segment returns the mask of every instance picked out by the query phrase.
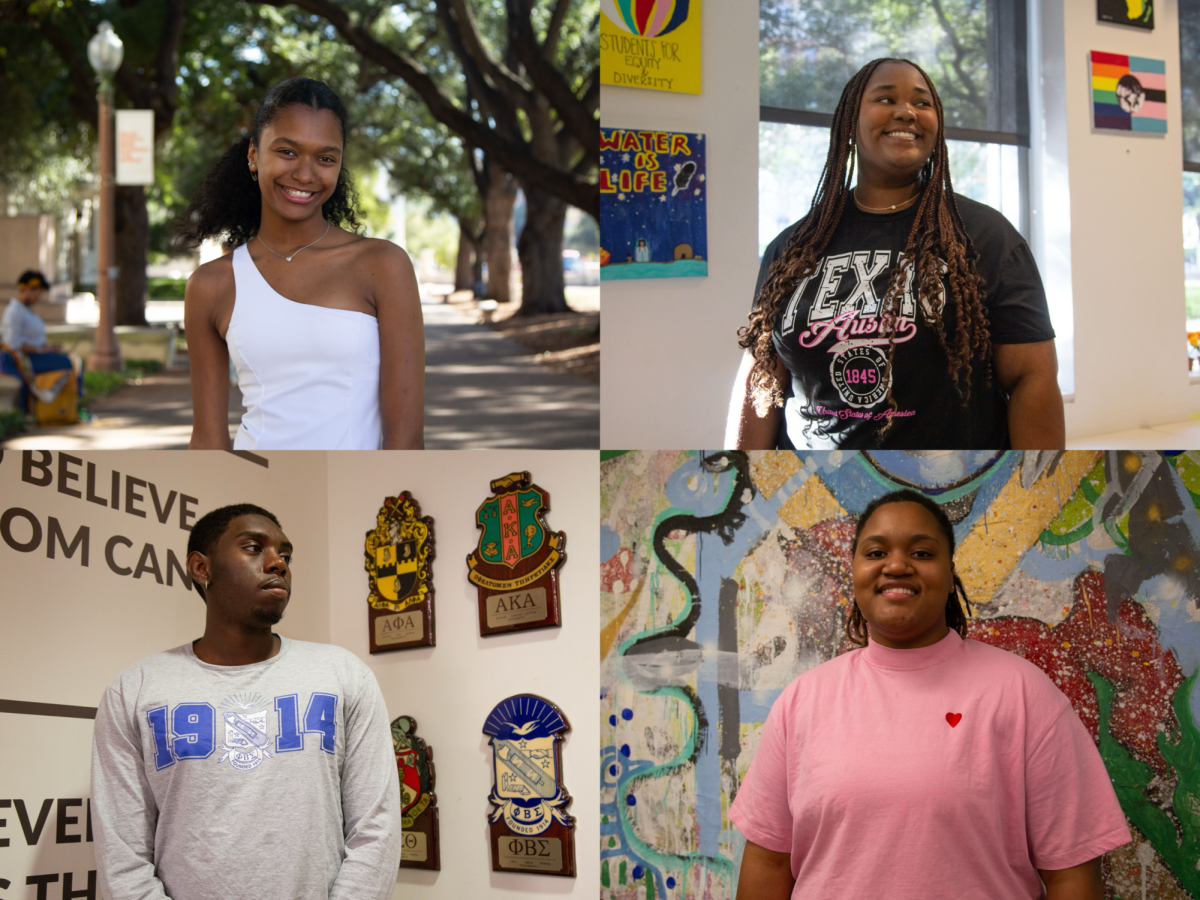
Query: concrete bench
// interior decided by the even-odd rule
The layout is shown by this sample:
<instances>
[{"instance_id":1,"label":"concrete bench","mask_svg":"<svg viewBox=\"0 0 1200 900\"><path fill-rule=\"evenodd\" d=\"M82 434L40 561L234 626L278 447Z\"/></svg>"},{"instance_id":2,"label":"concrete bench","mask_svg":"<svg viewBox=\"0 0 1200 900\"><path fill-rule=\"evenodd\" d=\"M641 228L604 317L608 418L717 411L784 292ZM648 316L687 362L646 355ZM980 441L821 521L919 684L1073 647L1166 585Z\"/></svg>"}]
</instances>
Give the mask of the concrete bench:
<instances>
[{"instance_id":1,"label":"concrete bench","mask_svg":"<svg viewBox=\"0 0 1200 900\"><path fill-rule=\"evenodd\" d=\"M166 328L142 326L116 326L115 331L122 359L154 360L162 364L164 368L174 367L178 338L178 329L172 325ZM47 325L47 337L49 341L62 347L64 351L79 354L85 361L93 349L95 327L71 325Z\"/></svg>"}]
</instances>

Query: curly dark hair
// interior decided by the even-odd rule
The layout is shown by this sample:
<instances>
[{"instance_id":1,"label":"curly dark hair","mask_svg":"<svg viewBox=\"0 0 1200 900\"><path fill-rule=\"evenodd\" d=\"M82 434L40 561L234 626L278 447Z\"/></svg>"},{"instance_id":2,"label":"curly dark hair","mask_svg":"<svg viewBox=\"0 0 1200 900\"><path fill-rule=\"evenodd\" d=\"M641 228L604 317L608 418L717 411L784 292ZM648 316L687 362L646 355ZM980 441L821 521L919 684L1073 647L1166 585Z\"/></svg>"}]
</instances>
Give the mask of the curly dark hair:
<instances>
[{"instance_id":1,"label":"curly dark hair","mask_svg":"<svg viewBox=\"0 0 1200 900\"><path fill-rule=\"evenodd\" d=\"M984 368L985 385L990 385L992 348L984 300L984 285L977 268L978 256L967 233L953 194L945 139L943 106L932 81L920 67L906 59L878 58L863 66L845 85L834 115L827 157L810 212L789 237L780 257L772 264L748 323L739 330L739 346L753 352L755 360L748 384L758 416L784 401L783 387L774 375L778 357L771 337L784 303L797 286L815 273L819 259L841 219L850 190L857 150L856 138L860 104L871 75L883 63L898 62L912 66L926 79L937 115L938 131L935 149L920 173L921 201L904 250L890 274L887 291L881 304L881 325L889 337L886 368L883 377L888 386L886 400L896 410L890 378L895 352L895 339L907 269L915 258L919 294L934 298L943 292L942 277L947 281L955 312L947 302L940 310L922 306L927 322L934 327L940 344L948 358L950 375L964 407L969 400L973 362ZM890 415L878 433L881 438L894 424ZM947 335L946 318L952 319L953 334ZM805 419L814 411L811 402L805 408Z\"/></svg>"},{"instance_id":2,"label":"curly dark hair","mask_svg":"<svg viewBox=\"0 0 1200 900\"><path fill-rule=\"evenodd\" d=\"M234 143L208 173L195 193L188 208L180 218L177 246L192 250L207 238L223 236L224 242L237 246L252 240L259 230L262 204L261 192L247 165L247 154L251 144L258 148L263 129L286 107L300 105L315 110L328 109L338 117L344 141L348 126L348 112L338 95L323 82L303 77L294 77L279 83L267 92L257 111L252 131ZM322 206L323 217L334 226L346 226L357 232L361 226L357 214L358 196L344 166L339 174L336 190Z\"/></svg>"},{"instance_id":3,"label":"curly dark hair","mask_svg":"<svg viewBox=\"0 0 1200 900\"><path fill-rule=\"evenodd\" d=\"M911 489L902 489L882 495L869 503L858 517L852 547L852 556L856 551L859 540L868 520L879 508L888 504L910 502L920 505L932 514L947 541L952 561L955 549L955 540L953 527L948 517L939 504L927 496ZM955 572L953 576L953 590L948 596L945 611L947 626L965 638L967 634L967 618L972 612L968 597L959 575ZM850 642L858 646L866 646L868 637L867 624L856 602L853 602L845 623L845 633ZM966 605L966 615L962 606ZM961 595L962 605L958 602Z\"/></svg>"},{"instance_id":4,"label":"curly dark hair","mask_svg":"<svg viewBox=\"0 0 1200 900\"><path fill-rule=\"evenodd\" d=\"M207 513L198 520L193 527L188 539L187 554L198 552L206 556L210 556L214 546L227 529L230 523L239 516L248 515L259 515L268 519L278 527L282 527L277 517L266 509L250 503L241 503L218 508ZM206 600L205 589L198 583L194 584L201 598Z\"/></svg>"}]
</instances>

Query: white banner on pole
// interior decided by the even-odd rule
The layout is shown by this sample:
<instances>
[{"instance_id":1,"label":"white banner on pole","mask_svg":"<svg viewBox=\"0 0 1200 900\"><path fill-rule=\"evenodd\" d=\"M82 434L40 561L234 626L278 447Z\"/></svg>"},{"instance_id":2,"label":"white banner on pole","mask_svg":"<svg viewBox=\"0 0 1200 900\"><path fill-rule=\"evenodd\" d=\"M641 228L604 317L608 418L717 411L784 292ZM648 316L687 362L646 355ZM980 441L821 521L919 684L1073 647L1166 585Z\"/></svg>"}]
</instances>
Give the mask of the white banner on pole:
<instances>
[{"instance_id":1,"label":"white banner on pole","mask_svg":"<svg viewBox=\"0 0 1200 900\"><path fill-rule=\"evenodd\" d=\"M154 180L154 138L153 134L154 114L152 110L116 110L116 185L151 185Z\"/></svg>"}]
</instances>

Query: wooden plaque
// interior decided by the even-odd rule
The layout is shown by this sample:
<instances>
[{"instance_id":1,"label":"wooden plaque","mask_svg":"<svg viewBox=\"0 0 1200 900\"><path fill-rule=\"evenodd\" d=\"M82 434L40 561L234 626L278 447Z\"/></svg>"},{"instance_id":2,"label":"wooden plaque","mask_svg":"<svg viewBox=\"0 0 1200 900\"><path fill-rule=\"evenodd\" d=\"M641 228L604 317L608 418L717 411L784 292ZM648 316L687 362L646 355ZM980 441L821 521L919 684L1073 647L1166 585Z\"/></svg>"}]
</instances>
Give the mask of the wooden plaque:
<instances>
[{"instance_id":1,"label":"wooden plaque","mask_svg":"<svg viewBox=\"0 0 1200 900\"><path fill-rule=\"evenodd\" d=\"M419 505L406 490L398 497L387 497L377 516L377 527L366 533L364 567L368 573L369 589L369 637L371 653L435 645L434 593L431 564L435 554L433 517L421 517Z\"/></svg>"},{"instance_id":2,"label":"wooden plaque","mask_svg":"<svg viewBox=\"0 0 1200 900\"><path fill-rule=\"evenodd\" d=\"M534 694L518 694L501 701L488 716L482 731L491 737L494 783L489 800L493 808L489 815L489 841L493 871L575 876L574 818L564 811L572 800L563 784L561 741L570 727L558 706Z\"/></svg>"},{"instance_id":3,"label":"wooden plaque","mask_svg":"<svg viewBox=\"0 0 1200 900\"><path fill-rule=\"evenodd\" d=\"M467 557L469 581L477 586L480 633L485 636L502 633L561 625L558 570L565 560L565 533L551 531L544 518L551 506L549 494L530 481L530 472L511 473L490 483L492 496L477 508L476 523L481 532L477 548Z\"/></svg>"},{"instance_id":4,"label":"wooden plaque","mask_svg":"<svg viewBox=\"0 0 1200 900\"><path fill-rule=\"evenodd\" d=\"M416 735L417 721L410 716L400 716L391 723L392 736L400 782L402 813L402 851L400 867L440 870L439 824L432 750L423 739Z\"/></svg>"}]
</instances>

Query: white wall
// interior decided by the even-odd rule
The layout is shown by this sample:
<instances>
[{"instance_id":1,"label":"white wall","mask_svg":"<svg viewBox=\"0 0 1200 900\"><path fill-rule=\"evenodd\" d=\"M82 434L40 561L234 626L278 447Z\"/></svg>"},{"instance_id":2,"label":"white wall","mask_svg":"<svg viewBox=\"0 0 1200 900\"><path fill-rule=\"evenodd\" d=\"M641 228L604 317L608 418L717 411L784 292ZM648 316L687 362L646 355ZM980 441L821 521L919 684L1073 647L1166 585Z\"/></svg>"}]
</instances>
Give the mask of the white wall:
<instances>
[{"instance_id":1,"label":"white wall","mask_svg":"<svg viewBox=\"0 0 1200 900\"><path fill-rule=\"evenodd\" d=\"M598 460L596 452L269 453L267 469L231 454L150 452L31 455L37 461L48 459L53 482L40 487L22 480L24 453L0 452L0 516L16 506L37 518L42 534L38 547L23 553L0 541L0 700L94 707L114 675L140 658L199 637L204 628L204 603L176 577L160 586L151 573L119 575L105 562L105 545L112 536L125 536L134 547L115 546L114 565L133 569L145 545L151 544L164 578L168 548L183 563L188 532L178 526L179 494L195 497L193 521L214 507L247 500L274 511L295 545L292 601L278 631L292 638L338 643L361 655L376 673L392 716L412 714L435 753L442 840L442 873L402 870L396 894L433 900L486 895L591 894L598 882L599 801L598 796ZM489 749L481 729L488 711L503 698L519 692L535 692L559 704L573 727L564 744L565 784L575 800L577 879L490 872L486 823L491 774ZM59 806L54 802L38 841L27 845L14 803L0 809L0 895L9 900L35 900L27 875L58 874L46 897L58 900L66 871L73 874L73 890L82 890L96 862L86 836L92 720L0 712L0 800L21 800L35 817L46 798L83 801L62 807L64 843L58 841ZM474 510L487 498L489 480L524 468L551 494L550 527L567 532L567 560L562 569L563 627L480 639L474 588L465 580L466 556L475 546ZM435 571L438 647L369 656L363 542L385 497L408 488L434 520L437 545ZM148 487L142 487L144 519L124 511L125 475L156 485L161 501L176 491L170 517L158 522ZM88 565L83 567L81 547L68 559L56 543L54 560L47 557L49 517L57 519L69 542L83 525L89 529ZM114 468L122 474L120 510L86 500L87 463L95 465L97 494L108 498ZM33 530L22 514L10 521L7 533L18 544L30 542ZM85 495L77 498L59 491L58 468L65 457L65 470L81 477L64 485Z\"/></svg>"},{"instance_id":2,"label":"white wall","mask_svg":"<svg viewBox=\"0 0 1200 900\"><path fill-rule=\"evenodd\" d=\"M1177 0L1158 0L1154 32L1097 22L1092 0L1032 0L1029 22L1043 27L1033 47L1045 64L1032 80L1034 118L1031 159L1032 241L1052 301L1072 304L1074 337L1074 398L1066 406L1067 438L1187 420L1200 408L1200 385L1190 385L1184 361L1181 137ZM607 346L602 376L602 447L648 449L722 445L730 390L740 354L734 333L745 321L756 276L758 55L757 0L706 3L703 14L703 95L693 96L604 86L601 125L708 132L710 275L705 279L605 282ZM1093 49L1166 59L1169 120L1166 136L1092 132L1088 52Z\"/></svg>"},{"instance_id":3,"label":"white wall","mask_svg":"<svg viewBox=\"0 0 1200 900\"><path fill-rule=\"evenodd\" d=\"M1200 405L1200 387L1190 387L1184 359L1184 309L1182 221L1182 155L1178 18L1177 0L1160 0L1155 5L1156 28L1153 32L1097 22L1093 4L1070 0L1042 0L1050 10L1061 9L1066 80L1066 117L1070 197L1071 275L1075 328L1075 398L1066 408L1068 437L1187 420ZM1091 94L1087 57L1091 49L1167 60L1168 134L1154 135L1093 131L1090 120Z\"/></svg>"},{"instance_id":4,"label":"white wall","mask_svg":"<svg viewBox=\"0 0 1200 900\"><path fill-rule=\"evenodd\" d=\"M409 714L418 721L417 733L433 747L441 837L441 872L401 869L395 897L454 900L490 894L516 897L551 893L594 898L599 882L598 706L599 690L599 465L596 451L435 452L331 453L330 458L329 517L331 640L361 656L376 674L392 717ZM491 751L481 727L494 705L516 693L534 693L558 704L571 726L563 744L564 783L573 800L567 811L576 817L576 879L492 871L488 854L487 799L492 784ZM549 528L566 532L567 560L560 570L562 627L480 638L475 587L466 580L466 557L477 545L476 508L489 497L488 481L525 469L550 496ZM437 646L369 655L366 575L363 566L363 541L384 499L408 489L435 524L434 574Z\"/></svg>"},{"instance_id":5,"label":"white wall","mask_svg":"<svg viewBox=\"0 0 1200 900\"><path fill-rule=\"evenodd\" d=\"M601 447L611 448L663 449L721 445L731 387L742 351L737 346L736 330L747 322L757 270L757 189L759 80L758 45L758 0L705 0L702 13L702 95L693 95L609 86L601 87L601 126L607 128L645 128L706 134L708 185L707 217L709 258L708 277L603 282L605 308L605 360L601 374Z\"/></svg>"}]
</instances>

